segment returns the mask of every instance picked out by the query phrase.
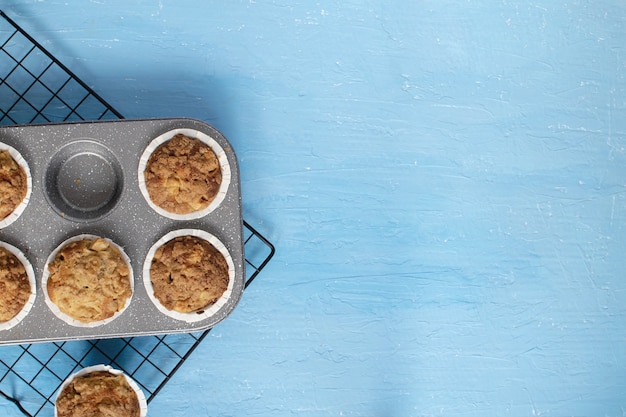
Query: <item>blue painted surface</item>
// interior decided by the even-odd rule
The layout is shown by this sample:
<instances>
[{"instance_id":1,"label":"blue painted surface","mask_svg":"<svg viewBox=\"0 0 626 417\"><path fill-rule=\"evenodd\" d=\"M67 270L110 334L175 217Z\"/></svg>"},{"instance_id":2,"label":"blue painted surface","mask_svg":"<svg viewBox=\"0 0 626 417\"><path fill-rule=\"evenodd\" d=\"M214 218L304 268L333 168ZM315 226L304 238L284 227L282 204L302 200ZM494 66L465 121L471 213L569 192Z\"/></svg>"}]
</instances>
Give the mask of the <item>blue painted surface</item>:
<instances>
[{"instance_id":1,"label":"blue painted surface","mask_svg":"<svg viewBox=\"0 0 626 417\"><path fill-rule=\"evenodd\" d=\"M236 312L214 330L151 405L150 416L190 415L409 416L623 416L626 412L626 49L626 4L621 1L293 1L160 1L4 0L1 7L127 117L189 116L207 120L225 133L240 156L245 218L277 245L277 255L246 293ZM13 409L0 401L0 413L12 416Z\"/></svg>"}]
</instances>

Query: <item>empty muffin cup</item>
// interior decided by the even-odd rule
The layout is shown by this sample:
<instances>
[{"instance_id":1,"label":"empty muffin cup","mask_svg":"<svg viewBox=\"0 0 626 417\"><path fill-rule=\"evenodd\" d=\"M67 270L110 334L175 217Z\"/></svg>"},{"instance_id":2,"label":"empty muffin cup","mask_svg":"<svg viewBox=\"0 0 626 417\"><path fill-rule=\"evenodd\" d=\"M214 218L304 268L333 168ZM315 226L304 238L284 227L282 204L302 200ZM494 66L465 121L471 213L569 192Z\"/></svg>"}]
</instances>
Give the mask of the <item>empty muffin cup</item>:
<instances>
[{"instance_id":1,"label":"empty muffin cup","mask_svg":"<svg viewBox=\"0 0 626 417\"><path fill-rule=\"evenodd\" d=\"M46 167L43 185L46 199L55 212L65 219L83 223L96 221L105 217L116 207L121 198L124 186L123 171L120 163L112 151L102 144L92 140L76 140L65 145L54 154Z\"/></svg>"},{"instance_id":2,"label":"empty muffin cup","mask_svg":"<svg viewBox=\"0 0 626 417\"><path fill-rule=\"evenodd\" d=\"M227 303L233 292L235 269L232 257L222 242L213 235L205 231L196 229L181 229L170 232L157 241L148 252L143 267L143 280L148 296L160 312L175 319L187 322L198 322L212 317Z\"/></svg>"},{"instance_id":3,"label":"empty muffin cup","mask_svg":"<svg viewBox=\"0 0 626 417\"><path fill-rule=\"evenodd\" d=\"M215 139L205 133L192 129L185 128L171 130L155 138L145 149L140 159L138 169L138 183L143 196L153 210L165 217L176 220L188 220L202 218L219 207L226 196L231 179L230 165L225 151Z\"/></svg>"},{"instance_id":4,"label":"empty muffin cup","mask_svg":"<svg viewBox=\"0 0 626 417\"><path fill-rule=\"evenodd\" d=\"M47 305L55 315L70 325L78 327L93 327L105 325L120 316L130 304L134 289L133 272L130 259L121 247L109 239L89 234L82 234L66 240L51 253L46 262L42 277L42 287Z\"/></svg>"},{"instance_id":5,"label":"empty muffin cup","mask_svg":"<svg viewBox=\"0 0 626 417\"><path fill-rule=\"evenodd\" d=\"M9 329L15 326L19 323L27 316L35 302L36 294L36 282L33 267L23 253L15 247L5 242L0 242L0 299L2 299L0 306L0 331Z\"/></svg>"},{"instance_id":6,"label":"empty muffin cup","mask_svg":"<svg viewBox=\"0 0 626 417\"><path fill-rule=\"evenodd\" d=\"M108 365L95 365L84 368L73 374L64 381L58 390L55 402L54 417L75 417L91 415L109 415L119 417L147 417L147 401L142 391L136 382L122 371L115 369Z\"/></svg>"},{"instance_id":7,"label":"empty muffin cup","mask_svg":"<svg viewBox=\"0 0 626 417\"><path fill-rule=\"evenodd\" d=\"M15 222L22 214L29 203L32 191L32 177L28 163L16 149L4 143L0 143L0 229L4 228Z\"/></svg>"}]
</instances>

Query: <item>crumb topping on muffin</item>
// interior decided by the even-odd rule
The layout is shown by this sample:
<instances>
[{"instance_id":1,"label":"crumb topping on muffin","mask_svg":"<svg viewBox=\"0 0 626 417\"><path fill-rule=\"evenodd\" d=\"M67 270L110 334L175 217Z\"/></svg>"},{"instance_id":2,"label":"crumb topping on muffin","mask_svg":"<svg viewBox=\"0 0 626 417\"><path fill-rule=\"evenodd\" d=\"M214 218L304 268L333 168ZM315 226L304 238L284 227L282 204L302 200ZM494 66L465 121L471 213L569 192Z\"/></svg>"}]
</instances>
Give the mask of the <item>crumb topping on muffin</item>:
<instances>
[{"instance_id":1,"label":"crumb topping on muffin","mask_svg":"<svg viewBox=\"0 0 626 417\"><path fill-rule=\"evenodd\" d=\"M222 182L222 174L218 158L210 146L196 138L191 138L182 134L176 134L173 138L160 145L149 157L144 174L146 186L150 198L154 204L169 212L177 214L187 214L205 209L215 198Z\"/></svg>"},{"instance_id":2,"label":"crumb topping on muffin","mask_svg":"<svg viewBox=\"0 0 626 417\"><path fill-rule=\"evenodd\" d=\"M88 323L104 320L111 317L125 306L128 299L132 294L130 279L130 269L118 248L101 238L88 238L71 242L62 247L48 266L49 276L47 283L47 290L51 301L58 306L61 311L74 319L84 323Z\"/></svg>"},{"instance_id":3,"label":"crumb topping on muffin","mask_svg":"<svg viewBox=\"0 0 626 417\"><path fill-rule=\"evenodd\" d=\"M24 266L20 260L12 253L4 247L0 247L0 322L5 322L10 320L16 316L25 306L30 296L32 291L29 279Z\"/></svg>"},{"instance_id":4,"label":"crumb topping on muffin","mask_svg":"<svg viewBox=\"0 0 626 417\"><path fill-rule=\"evenodd\" d=\"M140 417L140 407L137 395L122 374L116 375L106 371L97 371L74 378L61 392L56 402L57 417Z\"/></svg>"},{"instance_id":5,"label":"crumb topping on muffin","mask_svg":"<svg viewBox=\"0 0 626 417\"><path fill-rule=\"evenodd\" d=\"M156 250L150 268L150 277L154 291L154 295L165 308L183 313L200 312L218 300L224 293L228 287L229 279L228 265L222 253L206 240L193 236L180 236L171 240Z\"/></svg>"},{"instance_id":6,"label":"crumb topping on muffin","mask_svg":"<svg viewBox=\"0 0 626 417\"><path fill-rule=\"evenodd\" d=\"M0 220L4 219L12 213L24 199L27 193L27 177L24 170L13 158L7 150L0 150Z\"/></svg>"}]
</instances>

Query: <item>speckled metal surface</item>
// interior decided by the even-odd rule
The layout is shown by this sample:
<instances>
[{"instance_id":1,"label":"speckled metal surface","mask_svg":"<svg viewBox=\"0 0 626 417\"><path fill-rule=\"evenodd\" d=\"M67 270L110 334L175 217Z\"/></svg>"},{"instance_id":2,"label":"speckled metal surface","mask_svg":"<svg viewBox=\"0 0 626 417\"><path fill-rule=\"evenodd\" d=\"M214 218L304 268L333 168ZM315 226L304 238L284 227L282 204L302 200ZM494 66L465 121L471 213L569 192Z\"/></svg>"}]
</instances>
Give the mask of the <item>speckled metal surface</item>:
<instances>
[{"instance_id":1,"label":"speckled metal surface","mask_svg":"<svg viewBox=\"0 0 626 417\"><path fill-rule=\"evenodd\" d=\"M172 118L4 127L0 129L0 140L16 148L29 163L33 179L33 190L30 203L20 218L0 232L0 240L10 243L23 251L32 264L37 278L37 298L31 311L23 321L13 328L0 333L0 344L145 335L202 330L212 327L230 314L240 299L244 285L243 234L238 164L233 149L221 133L203 122L191 119ZM60 243L69 237L84 233L90 233L108 238L122 246L131 260L134 273L135 289L132 301L126 311L112 322L102 326L89 328L71 326L53 315L45 303L41 283L41 276L48 255ZM140 155L153 138L167 131L180 128L199 130L215 139L226 152L231 169L231 182L225 199L217 209L201 219L185 221L170 220L154 212L145 200L138 187L137 168ZM233 259L235 267L235 281L231 296L224 306L209 318L195 323L188 323L162 315L149 299L142 281L142 268L145 257L152 244L168 232L182 228L201 229L214 235L224 243ZM79 209L70 216L53 207L55 199L48 196L58 192L50 184L50 173L65 169L75 172L89 174L89 161L94 171L110 178L118 185L102 187L97 178L87 181L92 187L93 208L86 199L77 198L73 205L84 208L87 216L83 218ZM74 149L80 160L76 165L59 162L58 149ZM66 188L65 195L78 191L71 188L68 177L57 188ZM101 208L118 194L117 204L111 204L108 211ZM97 194L98 189L107 190L108 197ZM76 177L76 186L82 182Z\"/></svg>"}]
</instances>

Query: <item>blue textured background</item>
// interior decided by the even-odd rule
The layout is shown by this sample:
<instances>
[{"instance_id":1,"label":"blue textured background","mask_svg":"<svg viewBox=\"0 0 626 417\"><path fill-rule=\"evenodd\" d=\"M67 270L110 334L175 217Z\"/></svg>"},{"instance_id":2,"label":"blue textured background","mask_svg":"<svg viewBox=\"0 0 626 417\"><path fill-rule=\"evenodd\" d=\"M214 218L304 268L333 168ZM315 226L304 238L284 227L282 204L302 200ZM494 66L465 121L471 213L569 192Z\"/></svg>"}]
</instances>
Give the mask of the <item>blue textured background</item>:
<instances>
[{"instance_id":1,"label":"blue textured background","mask_svg":"<svg viewBox=\"0 0 626 417\"><path fill-rule=\"evenodd\" d=\"M218 127L231 141L240 158L245 218L277 245L277 255L246 293L234 315L213 330L151 405L149 416L573 416L624 416L626 410L626 5L623 1L415 1L355 0L343 1L37 0L2 0L6 12L127 117L189 116L202 119ZM0 414L16 415L13 407L0 400Z\"/></svg>"}]
</instances>

